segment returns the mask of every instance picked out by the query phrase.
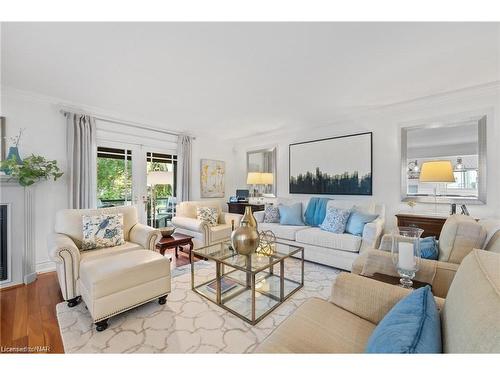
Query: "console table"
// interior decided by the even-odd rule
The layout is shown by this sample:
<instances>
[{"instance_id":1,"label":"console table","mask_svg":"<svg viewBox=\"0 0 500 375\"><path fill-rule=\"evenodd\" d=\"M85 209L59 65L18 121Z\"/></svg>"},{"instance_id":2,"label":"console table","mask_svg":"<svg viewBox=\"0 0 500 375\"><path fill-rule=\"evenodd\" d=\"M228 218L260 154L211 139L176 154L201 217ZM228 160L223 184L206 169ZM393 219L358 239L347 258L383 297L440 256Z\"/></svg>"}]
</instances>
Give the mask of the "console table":
<instances>
[{"instance_id":1,"label":"console table","mask_svg":"<svg viewBox=\"0 0 500 375\"><path fill-rule=\"evenodd\" d=\"M252 208L252 212L261 211L265 210L265 205L263 204L253 204L246 202L228 202L228 211L229 213L240 214L244 214L245 208L245 207L249 206Z\"/></svg>"},{"instance_id":2,"label":"console table","mask_svg":"<svg viewBox=\"0 0 500 375\"><path fill-rule=\"evenodd\" d=\"M404 227L417 227L424 230L422 237L427 237L434 236L438 239L443 226L448 216L435 216L422 214L404 213L394 215L397 217L397 225Z\"/></svg>"}]
</instances>

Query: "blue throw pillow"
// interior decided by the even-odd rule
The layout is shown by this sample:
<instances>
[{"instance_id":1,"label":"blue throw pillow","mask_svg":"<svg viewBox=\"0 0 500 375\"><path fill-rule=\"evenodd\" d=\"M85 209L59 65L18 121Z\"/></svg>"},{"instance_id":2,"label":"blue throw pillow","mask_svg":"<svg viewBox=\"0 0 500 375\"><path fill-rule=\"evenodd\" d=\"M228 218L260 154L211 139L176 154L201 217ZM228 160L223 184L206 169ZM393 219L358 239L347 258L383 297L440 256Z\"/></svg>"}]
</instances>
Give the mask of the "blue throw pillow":
<instances>
[{"instance_id":1,"label":"blue throw pillow","mask_svg":"<svg viewBox=\"0 0 500 375\"><path fill-rule=\"evenodd\" d=\"M326 210L327 212L325 218L323 222L319 227L323 230L338 234L345 232L345 227L351 211L349 210L331 207Z\"/></svg>"},{"instance_id":2,"label":"blue throw pillow","mask_svg":"<svg viewBox=\"0 0 500 375\"><path fill-rule=\"evenodd\" d=\"M425 259L438 260L438 248L437 243L435 237L428 237L420 239L420 246L421 258Z\"/></svg>"},{"instance_id":3,"label":"blue throw pillow","mask_svg":"<svg viewBox=\"0 0 500 375\"><path fill-rule=\"evenodd\" d=\"M289 206L281 205L278 206L280 219L280 224L285 225L291 225L304 226L302 215L302 203L296 203Z\"/></svg>"},{"instance_id":4,"label":"blue throw pillow","mask_svg":"<svg viewBox=\"0 0 500 375\"><path fill-rule=\"evenodd\" d=\"M373 221L379 217L375 214L364 213L355 209L351 213L347 222L345 231L353 235L358 236L362 236L365 225L366 224Z\"/></svg>"},{"instance_id":5,"label":"blue throw pillow","mask_svg":"<svg viewBox=\"0 0 500 375\"><path fill-rule=\"evenodd\" d=\"M370 337L366 347L365 352L370 353L441 353L442 349L440 317L430 287L426 287L417 289L401 300L392 308L377 326Z\"/></svg>"}]
</instances>

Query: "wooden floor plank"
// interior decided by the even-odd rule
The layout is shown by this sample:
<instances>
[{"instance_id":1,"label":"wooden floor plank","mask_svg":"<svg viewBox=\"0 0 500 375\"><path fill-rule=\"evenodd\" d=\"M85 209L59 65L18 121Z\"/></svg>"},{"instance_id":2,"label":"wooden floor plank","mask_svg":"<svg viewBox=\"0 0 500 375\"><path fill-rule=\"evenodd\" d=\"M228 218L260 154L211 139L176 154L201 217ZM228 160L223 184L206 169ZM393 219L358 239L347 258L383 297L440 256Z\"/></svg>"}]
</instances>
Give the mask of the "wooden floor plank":
<instances>
[{"instance_id":1,"label":"wooden floor plank","mask_svg":"<svg viewBox=\"0 0 500 375\"><path fill-rule=\"evenodd\" d=\"M27 287L21 287L16 289L16 301L14 311L14 316L13 329L12 336L13 342L27 336L27 326L28 310Z\"/></svg>"},{"instance_id":2,"label":"wooden floor plank","mask_svg":"<svg viewBox=\"0 0 500 375\"><path fill-rule=\"evenodd\" d=\"M45 340L43 330L39 297L38 289L35 282L27 286L28 290L28 333L28 344L30 347L39 346L45 346Z\"/></svg>"},{"instance_id":3,"label":"wooden floor plank","mask_svg":"<svg viewBox=\"0 0 500 375\"><path fill-rule=\"evenodd\" d=\"M12 345L12 332L14 321L14 310L16 302L16 289L9 289L7 290L0 290L0 344L5 347L8 347Z\"/></svg>"}]
</instances>

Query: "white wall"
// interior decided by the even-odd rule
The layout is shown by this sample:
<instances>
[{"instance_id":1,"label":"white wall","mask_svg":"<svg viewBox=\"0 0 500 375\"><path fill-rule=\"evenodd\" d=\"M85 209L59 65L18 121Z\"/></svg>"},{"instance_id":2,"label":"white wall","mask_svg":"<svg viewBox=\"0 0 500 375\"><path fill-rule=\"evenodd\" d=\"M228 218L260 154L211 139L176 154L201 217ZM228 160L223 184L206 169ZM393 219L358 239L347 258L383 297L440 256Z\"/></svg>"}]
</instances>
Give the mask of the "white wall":
<instances>
[{"instance_id":1,"label":"white wall","mask_svg":"<svg viewBox=\"0 0 500 375\"><path fill-rule=\"evenodd\" d=\"M59 113L60 105L64 104L79 107L76 103L67 103L59 99L2 87L0 113L6 117L6 127L7 137L13 136L22 128L26 128L19 148L21 157L26 157L33 153L42 155L50 159L55 159L63 172L67 171L66 154L66 125L64 117ZM35 212L36 234L36 255L37 271L53 270L53 264L49 260L46 241L48 233L53 231L56 210L68 207L68 175L66 174L57 181L45 181L37 184L35 188L36 202ZM224 160L226 164L226 197L235 193L232 174L233 166L232 162L233 158L232 142L222 142L215 137L211 139L199 137L193 142L192 189L192 199L200 199L200 188L199 175L201 158ZM115 118L120 116L114 113ZM103 113L101 108L98 112Z\"/></svg>"},{"instance_id":2,"label":"white wall","mask_svg":"<svg viewBox=\"0 0 500 375\"><path fill-rule=\"evenodd\" d=\"M373 132L373 197L363 197L334 196L335 199L371 200L386 203L388 227L395 226L394 213L410 210L400 199L400 129L402 125L416 123L430 119L476 111L488 113L488 127L487 131L488 143L488 201L486 205L468 206L471 214L478 217L500 216L500 152L498 147L500 138L500 125L498 115L500 111L500 83L437 96L419 99L414 101L372 110L346 117L327 126L316 127L312 124L303 124L303 130L291 129L287 131L252 137L236 141L235 146L236 159L235 172L235 185L240 187L245 186L246 150L278 145L277 162L278 166L277 185L279 197L293 197L288 192L288 144L296 142L369 131ZM431 204L418 203L415 211L430 211L435 207ZM439 210L444 213L448 213L449 205L440 205ZM302 194L295 197L305 198Z\"/></svg>"}]
</instances>

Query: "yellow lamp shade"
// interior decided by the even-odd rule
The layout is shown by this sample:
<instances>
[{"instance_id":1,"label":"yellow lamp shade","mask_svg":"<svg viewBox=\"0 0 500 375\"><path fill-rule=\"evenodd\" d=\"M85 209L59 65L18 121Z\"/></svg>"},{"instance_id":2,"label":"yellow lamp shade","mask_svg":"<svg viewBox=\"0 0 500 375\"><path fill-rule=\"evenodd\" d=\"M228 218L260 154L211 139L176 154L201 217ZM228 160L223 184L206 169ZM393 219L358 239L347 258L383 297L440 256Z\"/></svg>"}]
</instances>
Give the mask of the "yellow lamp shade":
<instances>
[{"instance_id":1,"label":"yellow lamp shade","mask_svg":"<svg viewBox=\"0 0 500 375\"><path fill-rule=\"evenodd\" d=\"M262 184L262 173L258 172L249 172L247 176L247 184L250 185L255 185Z\"/></svg>"},{"instance_id":2,"label":"yellow lamp shade","mask_svg":"<svg viewBox=\"0 0 500 375\"><path fill-rule=\"evenodd\" d=\"M262 180L262 184L268 185L272 185L274 182L274 178L273 173L263 173L261 174Z\"/></svg>"},{"instance_id":3,"label":"yellow lamp shade","mask_svg":"<svg viewBox=\"0 0 500 375\"><path fill-rule=\"evenodd\" d=\"M455 182L455 178L453 172L453 167L450 161L443 160L441 161L430 161L422 163L419 179L420 182L449 183Z\"/></svg>"},{"instance_id":4,"label":"yellow lamp shade","mask_svg":"<svg viewBox=\"0 0 500 375\"><path fill-rule=\"evenodd\" d=\"M173 183L173 172L165 171L152 171L147 174L147 185L153 186L154 185L172 185Z\"/></svg>"}]
</instances>

